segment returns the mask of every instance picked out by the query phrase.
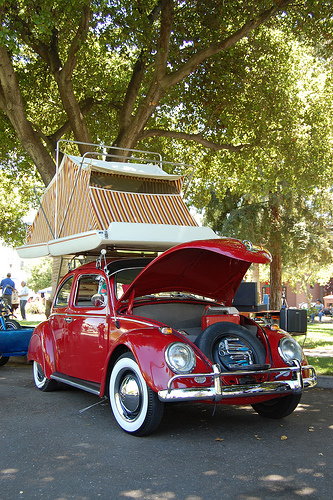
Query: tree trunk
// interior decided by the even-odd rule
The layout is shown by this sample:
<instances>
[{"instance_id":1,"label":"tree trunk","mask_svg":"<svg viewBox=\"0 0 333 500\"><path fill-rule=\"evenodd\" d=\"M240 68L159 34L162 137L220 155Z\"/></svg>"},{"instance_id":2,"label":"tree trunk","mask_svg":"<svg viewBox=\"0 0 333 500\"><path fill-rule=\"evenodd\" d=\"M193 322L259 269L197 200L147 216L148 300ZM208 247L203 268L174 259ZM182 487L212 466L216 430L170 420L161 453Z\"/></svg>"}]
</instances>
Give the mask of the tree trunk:
<instances>
[{"instance_id":1,"label":"tree trunk","mask_svg":"<svg viewBox=\"0 0 333 500\"><path fill-rule=\"evenodd\" d=\"M78 147L81 155L82 155L93 150L92 146L88 146L84 143L91 144L91 138L86 123L85 119L75 95L71 79L67 77L62 71L58 71L54 76L57 83L63 106L74 134L75 140L82 144L78 144Z\"/></svg>"},{"instance_id":2,"label":"tree trunk","mask_svg":"<svg viewBox=\"0 0 333 500\"><path fill-rule=\"evenodd\" d=\"M148 121L151 117L164 94L164 90L156 80L149 91L147 96L139 107L135 115L131 120L127 127L123 129L115 141L114 145L120 148L134 149ZM119 155L127 156L128 153L120 151ZM114 154L114 151L110 150L109 153Z\"/></svg>"},{"instance_id":3,"label":"tree trunk","mask_svg":"<svg viewBox=\"0 0 333 500\"><path fill-rule=\"evenodd\" d=\"M269 249L272 255L272 261L270 267L270 289L269 306L270 310L281 310L282 296L281 292L282 288L281 256L281 247L282 249L281 241L280 220L278 199L276 194L273 194L270 198L270 203L269 201L271 217L271 229L269 241L270 248Z\"/></svg>"},{"instance_id":4,"label":"tree trunk","mask_svg":"<svg viewBox=\"0 0 333 500\"><path fill-rule=\"evenodd\" d=\"M53 257L52 264L51 287L51 291L50 298L46 302L45 313L47 318L49 316L51 307L56 289L58 284L60 280L68 271L68 264L69 260L61 257Z\"/></svg>"},{"instance_id":5,"label":"tree trunk","mask_svg":"<svg viewBox=\"0 0 333 500\"><path fill-rule=\"evenodd\" d=\"M270 289L269 308L272 310L281 310L281 282L282 278L281 269L281 253L276 253L272 253L273 258L270 267Z\"/></svg>"},{"instance_id":6,"label":"tree trunk","mask_svg":"<svg viewBox=\"0 0 333 500\"><path fill-rule=\"evenodd\" d=\"M253 263L252 266L252 281L257 283L258 298L257 296L258 303L261 303L261 294L260 285L259 268L259 264L257 263Z\"/></svg>"}]
</instances>

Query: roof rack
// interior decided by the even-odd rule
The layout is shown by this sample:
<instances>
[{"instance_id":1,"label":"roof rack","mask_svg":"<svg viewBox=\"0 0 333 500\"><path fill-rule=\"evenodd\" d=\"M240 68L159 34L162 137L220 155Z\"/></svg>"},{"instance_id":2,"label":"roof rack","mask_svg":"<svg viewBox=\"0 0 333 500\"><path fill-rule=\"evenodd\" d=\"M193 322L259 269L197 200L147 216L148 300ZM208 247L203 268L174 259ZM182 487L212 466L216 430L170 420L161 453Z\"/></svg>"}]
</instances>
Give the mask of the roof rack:
<instances>
[{"instance_id":1,"label":"roof rack","mask_svg":"<svg viewBox=\"0 0 333 500\"><path fill-rule=\"evenodd\" d=\"M59 147L61 143L76 145L83 145L90 146L104 150L100 152L94 151L84 153L82 157L82 162L89 156L102 156L104 159L109 158L113 158L116 160L124 160L124 163L133 162L143 162L144 164L151 163L158 164L163 170L163 165L178 166L193 169L189 177L189 181L193 178L194 167L193 165L180 162L174 162L164 161L160 153L143 150L132 149L110 145L87 143L76 141L62 139L57 142L56 153L56 165L58 169L60 158L60 151ZM132 155L120 154L113 154L109 152L110 150L147 155L148 157Z\"/></svg>"}]
</instances>

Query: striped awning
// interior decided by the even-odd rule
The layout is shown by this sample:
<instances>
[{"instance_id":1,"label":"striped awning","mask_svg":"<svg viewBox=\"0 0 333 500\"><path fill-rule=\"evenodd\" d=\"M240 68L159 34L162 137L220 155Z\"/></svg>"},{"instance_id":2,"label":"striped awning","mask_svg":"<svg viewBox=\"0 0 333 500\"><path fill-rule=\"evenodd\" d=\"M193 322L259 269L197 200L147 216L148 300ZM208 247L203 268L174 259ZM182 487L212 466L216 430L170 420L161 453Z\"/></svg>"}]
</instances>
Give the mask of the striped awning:
<instances>
[{"instance_id":1,"label":"striped awning","mask_svg":"<svg viewBox=\"0 0 333 500\"><path fill-rule=\"evenodd\" d=\"M101 187L89 186L91 171L90 166L81 167L81 163L75 163L72 158L65 156L58 172L57 180L52 181L46 190L32 226L27 236L26 245L34 245L69 236L95 230L107 230L112 222L140 223L149 224L160 224L178 226L198 226L179 194L143 193L106 189ZM171 183L178 189L181 189L182 177L172 179ZM146 174L144 181L158 182L153 175L150 179Z\"/></svg>"},{"instance_id":2,"label":"striped awning","mask_svg":"<svg viewBox=\"0 0 333 500\"><path fill-rule=\"evenodd\" d=\"M180 195L165 195L130 193L116 191L112 191L94 187L89 187L90 197L100 229L107 229L112 222L121 222L142 223L193 226L198 226L194 219L190 214Z\"/></svg>"},{"instance_id":3,"label":"striped awning","mask_svg":"<svg viewBox=\"0 0 333 500\"><path fill-rule=\"evenodd\" d=\"M83 171L78 175L78 167L67 157L64 162L57 182L52 182L47 189L41 201L41 206L38 211L30 231L27 237L27 244L33 244L50 241L55 237L62 237L95 229L98 229L94 211L88 196L88 186L90 171L88 170ZM57 206L57 228L55 223L56 208ZM58 204L56 201L56 196L58 199Z\"/></svg>"}]
</instances>

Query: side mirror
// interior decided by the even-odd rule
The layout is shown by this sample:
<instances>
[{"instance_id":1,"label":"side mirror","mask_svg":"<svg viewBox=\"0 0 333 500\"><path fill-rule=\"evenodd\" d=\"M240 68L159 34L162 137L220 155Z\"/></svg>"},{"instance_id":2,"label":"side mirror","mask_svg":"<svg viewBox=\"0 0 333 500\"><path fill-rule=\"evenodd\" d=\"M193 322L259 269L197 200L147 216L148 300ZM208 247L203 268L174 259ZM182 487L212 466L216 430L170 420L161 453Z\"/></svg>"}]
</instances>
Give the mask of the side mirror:
<instances>
[{"instance_id":1,"label":"side mirror","mask_svg":"<svg viewBox=\"0 0 333 500\"><path fill-rule=\"evenodd\" d=\"M105 305L105 297L101 294L95 294L91 297L91 301L94 307L101 307Z\"/></svg>"}]
</instances>

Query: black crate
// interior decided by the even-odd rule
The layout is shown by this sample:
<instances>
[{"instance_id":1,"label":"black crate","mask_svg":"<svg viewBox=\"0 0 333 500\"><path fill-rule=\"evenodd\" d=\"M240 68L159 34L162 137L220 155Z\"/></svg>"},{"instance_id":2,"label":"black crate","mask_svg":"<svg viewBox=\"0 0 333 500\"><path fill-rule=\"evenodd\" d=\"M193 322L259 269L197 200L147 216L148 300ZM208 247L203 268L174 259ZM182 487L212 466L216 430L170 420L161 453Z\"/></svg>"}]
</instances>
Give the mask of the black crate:
<instances>
[{"instance_id":1,"label":"black crate","mask_svg":"<svg viewBox=\"0 0 333 500\"><path fill-rule=\"evenodd\" d=\"M281 309L280 314L280 327L289 333L294 333L305 334L307 331L307 309Z\"/></svg>"},{"instance_id":2,"label":"black crate","mask_svg":"<svg viewBox=\"0 0 333 500\"><path fill-rule=\"evenodd\" d=\"M267 304L258 304L258 290L256 282L241 282L238 288L234 297L233 304L240 312L250 312L267 311Z\"/></svg>"},{"instance_id":3,"label":"black crate","mask_svg":"<svg viewBox=\"0 0 333 500\"><path fill-rule=\"evenodd\" d=\"M258 291L256 282L242 282L236 292L233 302L234 307L241 306L258 306Z\"/></svg>"}]
</instances>

